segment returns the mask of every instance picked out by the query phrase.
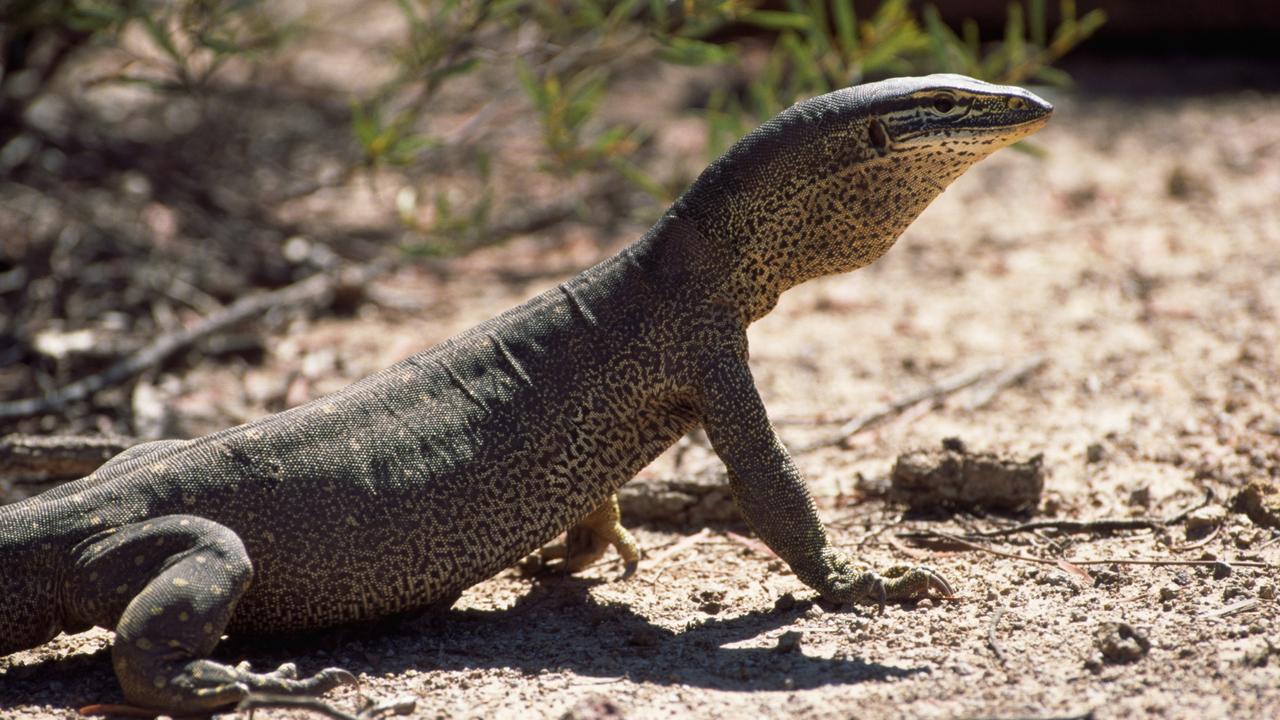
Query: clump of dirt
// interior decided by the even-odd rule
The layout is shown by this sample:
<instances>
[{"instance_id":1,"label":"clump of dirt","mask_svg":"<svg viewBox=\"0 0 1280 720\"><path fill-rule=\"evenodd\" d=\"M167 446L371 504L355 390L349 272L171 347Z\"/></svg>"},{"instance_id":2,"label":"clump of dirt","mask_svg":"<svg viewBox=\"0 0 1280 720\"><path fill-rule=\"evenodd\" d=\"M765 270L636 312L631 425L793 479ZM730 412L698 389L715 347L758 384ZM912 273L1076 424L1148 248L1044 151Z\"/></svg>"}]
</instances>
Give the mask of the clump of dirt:
<instances>
[{"instance_id":1,"label":"clump of dirt","mask_svg":"<svg viewBox=\"0 0 1280 720\"><path fill-rule=\"evenodd\" d=\"M1239 512L1243 512L1254 522L1261 526L1271 528L1280 528L1280 484L1267 480L1255 480L1250 482L1236 494L1234 501L1234 508Z\"/></svg>"},{"instance_id":2,"label":"clump of dirt","mask_svg":"<svg viewBox=\"0 0 1280 720\"><path fill-rule=\"evenodd\" d=\"M943 439L941 449L910 451L899 456L891 473L890 498L914 508L983 509L1005 512L1025 512L1039 505L1046 475L1042 453L1025 458L969 451L960 439L952 437Z\"/></svg>"}]
</instances>

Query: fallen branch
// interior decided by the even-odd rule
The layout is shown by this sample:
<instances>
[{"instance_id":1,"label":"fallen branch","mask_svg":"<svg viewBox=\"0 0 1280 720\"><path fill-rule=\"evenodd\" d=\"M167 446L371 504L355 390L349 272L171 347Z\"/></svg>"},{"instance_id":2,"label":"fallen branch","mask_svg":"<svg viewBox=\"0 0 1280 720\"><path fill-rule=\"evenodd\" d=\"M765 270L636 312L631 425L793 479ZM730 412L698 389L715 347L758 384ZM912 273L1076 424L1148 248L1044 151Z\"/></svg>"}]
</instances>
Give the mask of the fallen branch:
<instances>
[{"instance_id":1,"label":"fallen branch","mask_svg":"<svg viewBox=\"0 0 1280 720\"><path fill-rule=\"evenodd\" d=\"M70 403L86 399L106 388L122 383L159 364L176 352L212 334L219 332L276 307L317 303L330 297L341 288L362 285L391 267L388 261L377 262L353 267L334 273L320 273L280 289L240 299L218 313L202 319L192 327L165 334L101 372L71 383L44 396L0 403L0 419L14 419L57 410Z\"/></svg>"},{"instance_id":2,"label":"fallen branch","mask_svg":"<svg viewBox=\"0 0 1280 720\"><path fill-rule=\"evenodd\" d=\"M1198 613L1197 617L1202 618L1216 618L1223 617L1255 608L1260 602L1255 598L1248 598L1216 609L1203 611Z\"/></svg>"},{"instance_id":3,"label":"fallen branch","mask_svg":"<svg viewBox=\"0 0 1280 720\"><path fill-rule=\"evenodd\" d=\"M1001 666L1005 665L1005 654L1001 644L996 636L997 626L1007 609L1004 605L997 605L993 614L988 628L987 637L988 644Z\"/></svg>"},{"instance_id":4,"label":"fallen branch","mask_svg":"<svg viewBox=\"0 0 1280 720\"><path fill-rule=\"evenodd\" d=\"M926 540L932 538L948 541L968 548L1000 557L1034 563L1058 566L1062 561L1076 566L1107 565L1179 566L1214 566L1222 562L1237 567L1268 568L1280 568L1280 565L1258 561L1192 560L1148 559L1134 559L1059 560L1006 552L987 547L955 535L939 531L924 531L898 534L898 537L909 540Z\"/></svg>"},{"instance_id":5,"label":"fallen branch","mask_svg":"<svg viewBox=\"0 0 1280 720\"><path fill-rule=\"evenodd\" d=\"M1103 532L1113 532L1119 530L1152 529L1173 525L1182 521L1191 513L1204 507L1213 501L1214 495L1212 489L1207 489L1205 498L1199 503L1183 510L1167 518L1102 518L1090 520L1048 519L1028 522L994 530L966 533L959 536L968 539L997 538L1025 532L1051 529L1066 533Z\"/></svg>"},{"instance_id":6,"label":"fallen branch","mask_svg":"<svg viewBox=\"0 0 1280 720\"><path fill-rule=\"evenodd\" d=\"M990 389L984 392L983 406L999 392L1017 382L1046 363L1044 356L1035 356L1014 365L992 365L946 377L924 388L898 397L862 415L847 420L831 437L797 448L795 452L805 452L824 447L840 445L859 432L889 417L903 412L924 402L936 402L963 389L976 385L989 378L992 380ZM789 420L783 420L778 424L796 424ZM823 422L840 422L839 418Z\"/></svg>"},{"instance_id":7,"label":"fallen branch","mask_svg":"<svg viewBox=\"0 0 1280 720\"><path fill-rule=\"evenodd\" d=\"M972 411L985 407L1000 393L1006 389L1021 382L1046 364L1048 359L1042 355L1036 355L1010 367L1000 371L979 389L975 393L966 405L966 409Z\"/></svg>"},{"instance_id":8,"label":"fallen branch","mask_svg":"<svg viewBox=\"0 0 1280 720\"><path fill-rule=\"evenodd\" d=\"M78 478L89 474L107 460L138 442L136 438L121 436L42 436L11 434L0 438L0 477L20 482L42 482Z\"/></svg>"}]
</instances>

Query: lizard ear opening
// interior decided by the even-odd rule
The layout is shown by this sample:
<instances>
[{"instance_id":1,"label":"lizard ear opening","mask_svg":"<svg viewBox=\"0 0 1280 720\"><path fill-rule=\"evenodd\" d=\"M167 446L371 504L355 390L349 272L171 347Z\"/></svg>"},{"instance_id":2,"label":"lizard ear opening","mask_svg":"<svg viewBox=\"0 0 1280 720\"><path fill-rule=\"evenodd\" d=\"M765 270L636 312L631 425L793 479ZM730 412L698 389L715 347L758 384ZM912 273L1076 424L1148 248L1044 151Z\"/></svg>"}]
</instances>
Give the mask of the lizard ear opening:
<instances>
[{"instance_id":1,"label":"lizard ear opening","mask_svg":"<svg viewBox=\"0 0 1280 720\"><path fill-rule=\"evenodd\" d=\"M883 154L887 151L889 143L889 137L883 123L877 118L872 118L868 125L868 138L871 145L878 154Z\"/></svg>"}]
</instances>

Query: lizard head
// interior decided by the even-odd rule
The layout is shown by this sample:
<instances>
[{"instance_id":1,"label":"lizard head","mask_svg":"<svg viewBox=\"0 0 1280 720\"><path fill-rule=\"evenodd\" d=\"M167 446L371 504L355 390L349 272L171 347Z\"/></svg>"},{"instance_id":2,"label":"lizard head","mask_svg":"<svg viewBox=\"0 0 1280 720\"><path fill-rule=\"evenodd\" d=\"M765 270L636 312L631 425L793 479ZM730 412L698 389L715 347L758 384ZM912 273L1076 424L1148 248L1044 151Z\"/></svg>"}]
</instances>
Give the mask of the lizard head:
<instances>
[{"instance_id":1,"label":"lizard head","mask_svg":"<svg viewBox=\"0 0 1280 720\"><path fill-rule=\"evenodd\" d=\"M799 102L747 135L705 171L672 210L675 214L693 222L699 231L732 264L725 300L743 307L750 320L768 313L782 291L808 279L863 267L882 256L906 227L953 181L986 156L1035 132L1047 122L1053 106L1022 88L990 84L960 75L941 74L888 80L851 87Z\"/></svg>"}]
</instances>

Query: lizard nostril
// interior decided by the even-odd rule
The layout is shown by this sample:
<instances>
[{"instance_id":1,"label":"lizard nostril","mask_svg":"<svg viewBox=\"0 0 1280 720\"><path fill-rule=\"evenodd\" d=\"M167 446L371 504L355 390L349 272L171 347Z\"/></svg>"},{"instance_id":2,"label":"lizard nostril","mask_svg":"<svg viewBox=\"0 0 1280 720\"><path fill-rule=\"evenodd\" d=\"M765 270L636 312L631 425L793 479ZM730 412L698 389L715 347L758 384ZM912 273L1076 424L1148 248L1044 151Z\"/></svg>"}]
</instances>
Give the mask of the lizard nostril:
<instances>
[{"instance_id":1,"label":"lizard nostril","mask_svg":"<svg viewBox=\"0 0 1280 720\"><path fill-rule=\"evenodd\" d=\"M889 142L888 134L882 122L878 119L873 118L869 124L868 131L869 140L876 151L882 153L887 149Z\"/></svg>"}]
</instances>

